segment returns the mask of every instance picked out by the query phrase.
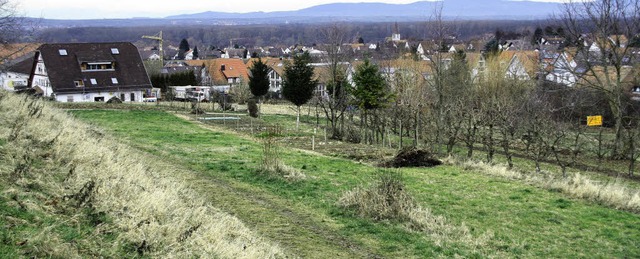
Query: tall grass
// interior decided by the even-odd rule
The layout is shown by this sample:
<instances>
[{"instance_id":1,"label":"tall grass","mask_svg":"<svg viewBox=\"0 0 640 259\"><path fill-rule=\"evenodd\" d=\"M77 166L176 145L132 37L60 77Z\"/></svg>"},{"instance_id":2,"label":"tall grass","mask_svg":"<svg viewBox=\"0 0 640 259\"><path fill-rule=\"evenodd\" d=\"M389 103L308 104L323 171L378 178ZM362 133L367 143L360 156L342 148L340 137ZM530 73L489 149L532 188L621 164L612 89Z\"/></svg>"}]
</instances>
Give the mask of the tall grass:
<instances>
[{"instance_id":1,"label":"tall grass","mask_svg":"<svg viewBox=\"0 0 640 259\"><path fill-rule=\"evenodd\" d=\"M489 175L501 177L514 180L519 180L536 186L555 191L559 191L576 198L584 199L599 203L616 209L628 211L636 213L640 213L640 190L632 189L617 181L601 182L593 180L579 173L570 174L563 178L549 174L530 172L525 172L509 169L506 166L491 164L479 161L463 161L450 157L444 160L450 164L457 164L462 166L466 169L480 172Z\"/></svg>"},{"instance_id":2,"label":"tall grass","mask_svg":"<svg viewBox=\"0 0 640 259\"><path fill-rule=\"evenodd\" d=\"M462 245L466 246L475 253L488 254L496 253L490 247L490 242L493 237L493 233L487 233L474 237L468 227L463 224L458 226L449 222L444 216L436 215L428 208L419 205L407 190L399 171L383 171L375 182L366 186L358 187L343 194L338 203L342 207L354 211L358 216L379 221L395 221L403 223L412 231L417 231L429 235L438 247L449 248L453 245Z\"/></svg>"},{"instance_id":3,"label":"tall grass","mask_svg":"<svg viewBox=\"0 0 640 259\"><path fill-rule=\"evenodd\" d=\"M270 127L267 132L263 137L262 142L263 146L262 153L262 163L260 167L259 173L269 176L269 177L284 178L291 181L296 181L305 179L307 175L287 165L282 161L281 157L280 147L275 136L281 134L280 128L276 126L277 127Z\"/></svg>"},{"instance_id":4,"label":"tall grass","mask_svg":"<svg viewBox=\"0 0 640 259\"><path fill-rule=\"evenodd\" d=\"M125 146L98 129L82 123L41 101L5 93L0 100L0 139L7 139L7 150L1 153L8 162L8 175L17 182L22 181L31 170L36 158L43 158L65 171L56 175L36 175L38 188L48 188L54 196L50 210L63 209L68 206L90 209L97 213L103 213L114 219L111 224L98 225L96 233L111 233L117 235L112 246L114 256L121 250L133 251L143 256L184 258L189 257L256 258L285 257L284 253L278 246L263 239L243 225L239 220L207 204L195 192L174 176L176 169L165 163L157 161ZM56 251L62 249L62 245L49 248L48 256L67 256L71 254ZM46 230L33 236L34 241L40 237L44 244L55 244L47 241ZM19 190L7 190L4 195L20 196ZM38 204L25 204L28 209ZM40 143L36 148L32 143ZM34 148L42 151L33 152Z\"/></svg>"}]
</instances>

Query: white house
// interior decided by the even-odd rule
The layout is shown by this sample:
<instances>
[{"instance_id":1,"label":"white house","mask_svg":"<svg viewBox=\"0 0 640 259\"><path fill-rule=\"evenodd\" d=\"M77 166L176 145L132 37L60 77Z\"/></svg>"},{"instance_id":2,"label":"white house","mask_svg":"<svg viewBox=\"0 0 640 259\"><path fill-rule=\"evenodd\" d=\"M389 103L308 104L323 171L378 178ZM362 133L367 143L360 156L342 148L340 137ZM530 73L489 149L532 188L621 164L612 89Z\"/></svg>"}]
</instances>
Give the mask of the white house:
<instances>
[{"instance_id":1,"label":"white house","mask_svg":"<svg viewBox=\"0 0 640 259\"><path fill-rule=\"evenodd\" d=\"M46 97L51 97L60 102L105 102L115 97L123 101L132 102L142 102L145 95L151 92L152 86L137 49L132 43L117 42L115 43L80 43L58 44L43 44L37 49L34 57L36 61L30 73L28 87L34 88Z\"/></svg>"}]
</instances>

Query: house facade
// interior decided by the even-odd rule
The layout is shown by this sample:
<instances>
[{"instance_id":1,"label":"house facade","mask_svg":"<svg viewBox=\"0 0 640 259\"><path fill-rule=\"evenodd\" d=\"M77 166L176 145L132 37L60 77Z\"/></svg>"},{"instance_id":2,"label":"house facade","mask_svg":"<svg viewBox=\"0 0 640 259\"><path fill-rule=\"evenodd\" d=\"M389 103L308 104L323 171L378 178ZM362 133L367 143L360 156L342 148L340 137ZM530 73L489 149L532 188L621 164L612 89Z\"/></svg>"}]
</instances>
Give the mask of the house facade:
<instances>
[{"instance_id":1,"label":"house facade","mask_svg":"<svg viewBox=\"0 0 640 259\"><path fill-rule=\"evenodd\" d=\"M30 71L33 63L33 58L28 58L21 61L8 65L8 68L4 71L0 72L0 84L3 89L9 91L17 91L23 88L27 88Z\"/></svg>"},{"instance_id":2,"label":"house facade","mask_svg":"<svg viewBox=\"0 0 640 259\"><path fill-rule=\"evenodd\" d=\"M152 86L138 51L132 43L118 42L114 43L80 43L58 44L44 44L37 49L28 82L28 87L35 88L37 92L41 92L43 96L52 98L60 102L105 102L115 97L126 102L142 102L145 94L151 91Z\"/></svg>"}]
</instances>

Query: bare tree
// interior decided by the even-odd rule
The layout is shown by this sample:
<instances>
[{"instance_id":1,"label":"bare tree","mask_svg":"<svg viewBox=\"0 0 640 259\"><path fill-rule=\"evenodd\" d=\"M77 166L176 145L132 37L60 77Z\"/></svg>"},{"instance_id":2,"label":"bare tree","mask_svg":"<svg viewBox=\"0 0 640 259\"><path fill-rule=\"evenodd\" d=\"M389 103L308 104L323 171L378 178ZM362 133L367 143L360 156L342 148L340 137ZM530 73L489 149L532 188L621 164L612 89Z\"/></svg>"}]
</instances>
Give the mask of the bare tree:
<instances>
[{"instance_id":1,"label":"bare tree","mask_svg":"<svg viewBox=\"0 0 640 259\"><path fill-rule=\"evenodd\" d=\"M11 64L7 60L16 57L14 56L21 53L28 47L27 45L15 46L10 46L11 44L16 43L32 35L34 30L33 25L27 22L20 14L18 10L18 4L12 0L0 0L0 46L9 51L5 53L5 56L0 56L0 71L6 69L6 66Z\"/></svg>"},{"instance_id":2,"label":"bare tree","mask_svg":"<svg viewBox=\"0 0 640 259\"><path fill-rule=\"evenodd\" d=\"M340 139L343 137L344 115L347 107L349 95L348 94L349 86L346 75L348 67L346 62L347 58L343 44L346 38L346 29L341 25L337 24L333 24L321 31L327 42L326 47L327 55L326 60L328 64L328 82L326 82L326 89L328 94L327 98L319 98L318 103L324 112L331 129L331 139Z\"/></svg>"},{"instance_id":3,"label":"bare tree","mask_svg":"<svg viewBox=\"0 0 640 259\"><path fill-rule=\"evenodd\" d=\"M615 138L612 156L620 156L623 127L623 119L625 112L624 93L629 90L623 80L630 69L628 65L631 52L628 41L635 36L640 28L640 0L597 0L593 1L579 0L566 3L559 17L559 22L563 25L565 35L576 42L578 49L576 60L579 65L575 73L581 76L580 85L598 90L605 96L612 114L615 128Z\"/></svg>"}]
</instances>

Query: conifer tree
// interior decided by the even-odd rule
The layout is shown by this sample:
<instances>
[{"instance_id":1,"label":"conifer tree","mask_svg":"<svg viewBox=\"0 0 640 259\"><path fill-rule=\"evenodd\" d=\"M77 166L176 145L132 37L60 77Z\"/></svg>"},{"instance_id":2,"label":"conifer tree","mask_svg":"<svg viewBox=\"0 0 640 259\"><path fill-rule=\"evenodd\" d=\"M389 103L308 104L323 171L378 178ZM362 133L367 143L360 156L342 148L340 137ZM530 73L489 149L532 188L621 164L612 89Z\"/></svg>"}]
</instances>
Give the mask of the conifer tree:
<instances>
[{"instance_id":1,"label":"conifer tree","mask_svg":"<svg viewBox=\"0 0 640 259\"><path fill-rule=\"evenodd\" d=\"M252 95L254 95L258 100L258 104L260 104L260 98L268 93L270 84L269 79L269 73L271 70L262 60L260 57L258 60L254 62L250 68L249 81L249 87L251 91ZM258 108L258 114L260 113Z\"/></svg>"},{"instance_id":2,"label":"conifer tree","mask_svg":"<svg viewBox=\"0 0 640 259\"><path fill-rule=\"evenodd\" d=\"M308 52L294 57L293 63L285 66L282 93L285 99L297 106L297 117L296 128L299 129L300 113L300 107L308 102L312 97L317 84L317 81L313 79L314 77L314 70L312 66L310 66L311 58Z\"/></svg>"}]
</instances>

